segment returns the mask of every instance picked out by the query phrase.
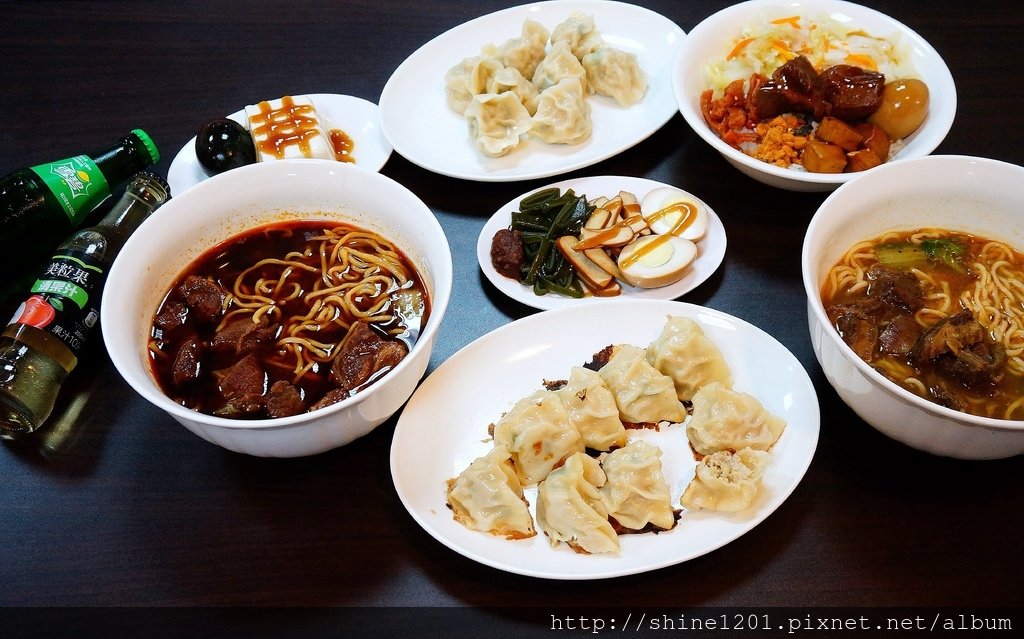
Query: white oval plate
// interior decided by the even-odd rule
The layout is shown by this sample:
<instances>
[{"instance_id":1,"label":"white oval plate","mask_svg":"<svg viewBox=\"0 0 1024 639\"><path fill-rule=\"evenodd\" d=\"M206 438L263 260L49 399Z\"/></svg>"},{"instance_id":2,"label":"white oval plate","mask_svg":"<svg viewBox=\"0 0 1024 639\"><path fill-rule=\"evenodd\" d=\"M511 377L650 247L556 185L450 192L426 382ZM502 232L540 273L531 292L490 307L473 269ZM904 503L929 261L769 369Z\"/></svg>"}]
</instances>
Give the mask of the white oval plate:
<instances>
[{"instance_id":1,"label":"white oval plate","mask_svg":"<svg viewBox=\"0 0 1024 639\"><path fill-rule=\"evenodd\" d=\"M392 153L392 147L381 131L377 105L369 101L353 96L333 94L310 94L306 96L312 100L318 115L329 129L337 128L343 130L354 142L352 154L358 167L373 171L380 171ZM168 182L173 195L178 195L187 189L209 177L196 158L195 145L196 138L194 136L178 153L173 160L168 172ZM244 109L226 116L245 126Z\"/></svg>"},{"instance_id":2,"label":"white oval plate","mask_svg":"<svg viewBox=\"0 0 1024 639\"><path fill-rule=\"evenodd\" d=\"M514 181L552 176L593 164L640 143L667 122L677 110L670 73L674 55L685 34L674 22L655 12L629 4L599 0L575 1L558 0L514 7L480 17L449 30L423 45L398 67L385 86L380 99L381 124L385 135L400 154L419 166L444 175L478 181ZM574 10L594 16L596 26L608 45L637 54L638 62L648 78L648 90L642 102L621 109L611 98L595 95L586 97L592 109L593 137L580 145L550 145L528 137L506 156L491 159L478 152L462 116L448 108L444 90L444 76L447 70L467 57L478 55L481 47L489 43L498 44L520 36L524 20L531 17L551 31Z\"/></svg>"},{"instance_id":3,"label":"white oval plate","mask_svg":"<svg viewBox=\"0 0 1024 639\"><path fill-rule=\"evenodd\" d=\"M520 196L501 207L485 224L478 238L477 255L481 270L492 284L506 295L524 304L543 310L559 308L583 303L602 302L623 298L672 300L678 298L694 289L710 277L723 261L726 248L726 236L723 224L712 208L695 196L689 195L704 205L709 217L708 231L697 243L698 253L681 280L667 286L651 289L637 288L619 281L623 293L615 298L590 297L574 298L552 293L541 296L535 294L532 288L498 273L491 264L490 253L491 241L497 231L510 225L512 213L518 209L521 200L538 191L554 187L564 190L570 188L579 195L585 195L590 199L602 196L612 197L622 190L633 193L641 202L645 195L654 189L668 185L648 179L619 176L600 176L567 180L536 189Z\"/></svg>"},{"instance_id":4,"label":"white oval plate","mask_svg":"<svg viewBox=\"0 0 1024 639\"><path fill-rule=\"evenodd\" d=\"M416 522L441 543L472 560L512 573L552 579L596 579L639 573L673 565L711 552L754 528L782 504L800 482L815 452L821 418L816 393L800 362L775 339L747 322L717 311L685 303L656 300L621 300L602 305L583 305L539 313L504 326L472 342L438 367L410 398L396 426L391 452L391 471L398 495ZM455 521L446 503L445 484L493 447L486 429L519 399L540 388L542 380L566 379L571 367L590 360L592 354L609 344L622 342L645 346L658 336L669 314L694 318L717 345L734 372L734 388L754 395L769 411L787 420L787 428L772 451L772 459L753 505L745 511L733 514L684 511L675 529L658 534L622 535L619 555L579 555L563 544L553 549L542 532L529 539L514 541L467 529ZM642 438L661 447L664 472L675 504L692 477L696 465L682 425L674 425L660 431L629 431L631 438ZM526 493L535 516L536 488L529 488Z\"/></svg>"}]
</instances>

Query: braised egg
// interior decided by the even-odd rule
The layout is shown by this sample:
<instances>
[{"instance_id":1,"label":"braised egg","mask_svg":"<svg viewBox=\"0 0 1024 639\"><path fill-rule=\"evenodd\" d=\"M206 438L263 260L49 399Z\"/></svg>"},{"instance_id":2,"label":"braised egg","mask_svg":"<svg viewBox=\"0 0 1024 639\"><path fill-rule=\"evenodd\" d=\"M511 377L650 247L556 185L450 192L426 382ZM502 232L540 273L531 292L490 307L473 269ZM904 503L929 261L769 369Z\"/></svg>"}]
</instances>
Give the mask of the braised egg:
<instances>
[{"instance_id":1,"label":"braised egg","mask_svg":"<svg viewBox=\"0 0 1024 639\"><path fill-rule=\"evenodd\" d=\"M702 203L684 191L671 187L660 187L652 190L641 201L641 212L654 234L672 234L688 240L698 241L706 233L708 225L708 215Z\"/></svg>"},{"instance_id":2,"label":"braised egg","mask_svg":"<svg viewBox=\"0 0 1024 639\"><path fill-rule=\"evenodd\" d=\"M623 278L631 285L640 288L656 288L676 282L683 277L687 268L697 255L697 247L693 241L672 235L648 235L640 237L623 248L618 257L617 265Z\"/></svg>"}]
</instances>

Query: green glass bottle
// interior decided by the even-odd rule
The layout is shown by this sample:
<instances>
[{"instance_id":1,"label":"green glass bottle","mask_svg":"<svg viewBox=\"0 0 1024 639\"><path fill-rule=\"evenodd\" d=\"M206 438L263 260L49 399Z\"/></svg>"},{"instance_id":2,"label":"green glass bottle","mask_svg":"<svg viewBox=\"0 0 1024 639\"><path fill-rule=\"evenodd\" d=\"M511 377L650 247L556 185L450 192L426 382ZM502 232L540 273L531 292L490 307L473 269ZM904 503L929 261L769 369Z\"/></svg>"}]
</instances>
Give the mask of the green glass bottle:
<instances>
[{"instance_id":1,"label":"green glass bottle","mask_svg":"<svg viewBox=\"0 0 1024 639\"><path fill-rule=\"evenodd\" d=\"M159 161L159 153L151 138L142 129L135 129L111 147L92 155L80 155L54 162L17 170L0 179L0 250L17 249L19 244L45 242L46 238L52 238L51 248L60 239L82 224L85 218L111 195L112 190L139 171Z\"/></svg>"},{"instance_id":2,"label":"green glass bottle","mask_svg":"<svg viewBox=\"0 0 1024 639\"><path fill-rule=\"evenodd\" d=\"M132 232L156 209L171 196L166 181L154 174L143 171L132 179L123 196L97 225L74 233L60 245L0 337L0 438L10 439L37 430L52 411L60 387L69 372L76 366L80 349L99 319L99 307L103 284L110 265Z\"/></svg>"}]
</instances>

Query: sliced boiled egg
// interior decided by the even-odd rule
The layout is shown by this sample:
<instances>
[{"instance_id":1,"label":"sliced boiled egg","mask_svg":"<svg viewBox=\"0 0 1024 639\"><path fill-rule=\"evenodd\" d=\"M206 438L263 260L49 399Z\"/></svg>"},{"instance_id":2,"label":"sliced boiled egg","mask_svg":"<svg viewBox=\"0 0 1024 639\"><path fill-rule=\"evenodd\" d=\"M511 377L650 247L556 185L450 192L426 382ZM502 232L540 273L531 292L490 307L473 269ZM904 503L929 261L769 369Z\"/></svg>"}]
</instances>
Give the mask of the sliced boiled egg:
<instances>
[{"instance_id":1,"label":"sliced boiled egg","mask_svg":"<svg viewBox=\"0 0 1024 639\"><path fill-rule=\"evenodd\" d=\"M696 241L703 237L708 228L708 215L703 205L692 196L681 190L671 187L659 187L649 192L641 201L641 211L654 234L671 234L686 239Z\"/></svg>"},{"instance_id":2,"label":"sliced boiled egg","mask_svg":"<svg viewBox=\"0 0 1024 639\"><path fill-rule=\"evenodd\" d=\"M647 235L639 238L624 247L618 256L617 265L624 280L637 288L655 288L674 283L683 277L687 268L697 255L697 248L693 241L672 235Z\"/></svg>"}]
</instances>

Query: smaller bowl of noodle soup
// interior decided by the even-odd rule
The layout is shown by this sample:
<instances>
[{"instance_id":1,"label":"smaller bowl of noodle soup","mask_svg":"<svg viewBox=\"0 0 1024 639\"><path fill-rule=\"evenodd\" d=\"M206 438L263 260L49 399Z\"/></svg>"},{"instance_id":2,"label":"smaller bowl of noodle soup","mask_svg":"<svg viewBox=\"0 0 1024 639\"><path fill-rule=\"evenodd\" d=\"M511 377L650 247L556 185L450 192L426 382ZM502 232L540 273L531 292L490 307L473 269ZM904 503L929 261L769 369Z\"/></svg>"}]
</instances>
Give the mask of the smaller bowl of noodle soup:
<instances>
[{"instance_id":1,"label":"smaller bowl of noodle soup","mask_svg":"<svg viewBox=\"0 0 1024 639\"><path fill-rule=\"evenodd\" d=\"M962 459L990 459L1010 457L1024 452L1024 228L1019 219L1024 206L1024 168L995 160L963 156L930 156L878 167L839 188L820 205L808 228L803 245L801 269L808 302L808 319L812 346L825 375L840 397L865 421L888 436L925 452Z\"/></svg>"},{"instance_id":2,"label":"smaller bowl of noodle soup","mask_svg":"<svg viewBox=\"0 0 1024 639\"><path fill-rule=\"evenodd\" d=\"M296 457L328 451L367 433L397 412L423 377L450 297L452 281L452 259L446 236L429 208L405 187L382 175L345 164L318 160L292 160L247 166L207 180L163 205L132 234L110 271L104 293L103 335L114 366L134 390L201 438L236 452L266 457Z\"/></svg>"}]
</instances>

